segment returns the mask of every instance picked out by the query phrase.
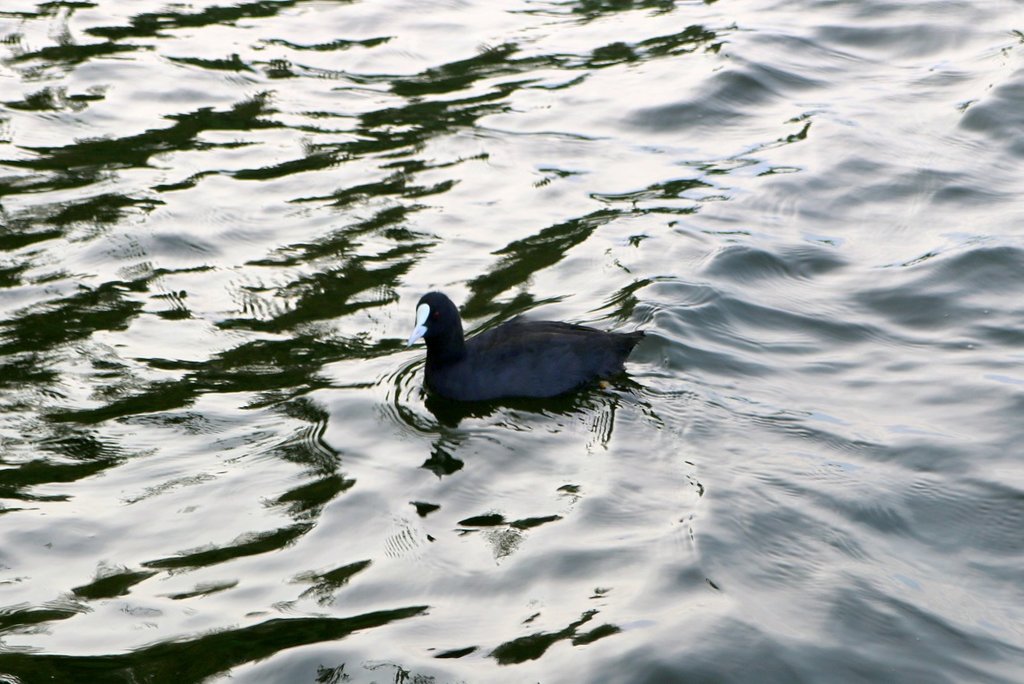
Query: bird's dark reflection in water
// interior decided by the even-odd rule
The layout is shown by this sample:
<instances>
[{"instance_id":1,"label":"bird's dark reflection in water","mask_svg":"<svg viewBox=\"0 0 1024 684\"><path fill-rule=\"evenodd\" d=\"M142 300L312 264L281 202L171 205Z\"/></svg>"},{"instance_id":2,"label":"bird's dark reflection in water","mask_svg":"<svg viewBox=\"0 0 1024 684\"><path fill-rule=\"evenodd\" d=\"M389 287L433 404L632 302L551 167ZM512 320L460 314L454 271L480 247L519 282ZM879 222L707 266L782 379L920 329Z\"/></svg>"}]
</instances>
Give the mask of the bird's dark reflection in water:
<instances>
[{"instance_id":1,"label":"bird's dark reflection in water","mask_svg":"<svg viewBox=\"0 0 1024 684\"><path fill-rule=\"evenodd\" d=\"M607 450L613 435L616 415L623 403L638 401L646 413L645 402L636 394L640 386L625 380L616 383L615 390L602 388L548 399L516 399L488 402L461 402L426 393L424 405L437 422L435 426L436 435L429 456L421 466L439 477L450 475L462 469L466 463L457 455L464 443L471 439L472 433L459 427L463 422L491 418L490 422L519 431L533 418L546 422L560 417L569 418L586 426L592 437L587 444Z\"/></svg>"},{"instance_id":2,"label":"bird's dark reflection in water","mask_svg":"<svg viewBox=\"0 0 1024 684\"><path fill-rule=\"evenodd\" d=\"M626 376L617 377L609 386L599 385L573 393L544 399L517 398L479 402L462 402L441 397L422 387L423 360L419 359L403 365L395 373L381 379L389 388L389 398L385 405L392 420L420 435L429 435L432 444L429 455L420 466L441 477L454 474L466 465L459 455L466 443L480 436L469 427L476 420L484 425L516 431L526 430L531 425L573 422L585 426L592 435L589 446L607 449L612 438L616 416L620 407L633 406L656 423L661 424L641 386Z\"/></svg>"},{"instance_id":3,"label":"bird's dark reflection in water","mask_svg":"<svg viewBox=\"0 0 1024 684\"><path fill-rule=\"evenodd\" d=\"M583 415L598 410L614 409L618 402L618 395L604 388L596 388L592 390L540 399L532 398L511 398L482 402L464 402L451 400L429 392L425 392L424 405L427 409L442 426L456 428L465 420L473 418L487 418L502 410L540 415L561 416ZM605 442L611 437L609 428L609 433Z\"/></svg>"}]
</instances>

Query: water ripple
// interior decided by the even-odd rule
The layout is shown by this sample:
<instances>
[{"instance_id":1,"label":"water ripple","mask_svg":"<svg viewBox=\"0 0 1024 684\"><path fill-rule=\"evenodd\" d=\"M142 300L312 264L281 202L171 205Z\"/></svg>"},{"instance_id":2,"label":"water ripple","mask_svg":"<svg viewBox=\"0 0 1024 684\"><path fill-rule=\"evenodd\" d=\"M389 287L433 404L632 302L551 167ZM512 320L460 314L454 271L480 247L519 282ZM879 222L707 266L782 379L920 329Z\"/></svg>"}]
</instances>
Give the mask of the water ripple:
<instances>
[{"instance_id":1,"label":"water ripple","mask_svg":"<svg viewBox=\"0 0 1024 684\"><path fill-rule=\"evenodd\" d=\"M20 681L379 681L1018 681L1024 659L1020 598L1024 479L1017 458L1024 394L1021 271L1021 37L1010 2L608 2L603 0L404 4L267 1L179 6L101 1L86 3L25 2L0 10L0 634L0 671ZM473 333L521 314L648 333L620 379L562 399L459 405L424 391L422 349L403 348L417 297L432 288L450 293Z\"/></svg>"}]
</instances>

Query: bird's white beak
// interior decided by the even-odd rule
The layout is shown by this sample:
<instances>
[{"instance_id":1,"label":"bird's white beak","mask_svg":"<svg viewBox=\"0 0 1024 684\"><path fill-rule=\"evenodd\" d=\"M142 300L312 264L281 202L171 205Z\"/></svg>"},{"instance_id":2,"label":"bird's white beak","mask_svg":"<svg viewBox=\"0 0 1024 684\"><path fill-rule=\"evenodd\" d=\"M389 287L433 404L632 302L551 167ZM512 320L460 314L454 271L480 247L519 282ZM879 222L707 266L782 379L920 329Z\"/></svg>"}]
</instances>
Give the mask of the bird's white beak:
<instances>
[{"instance_id":1,"label":"bird's white beak","mask_svg":"<svg viewBox=\"0 0 1024 684\"><path fill-rule=\"evenodd\" d=\"M423 337L426 333L427 329L425 325L418 325L413 331L408 340L407 346L410 347L417 341Z\"/></svg>"},{"instance_id":2,"label":"bird's white beak","mask_svg":"<svg viewBox=\"0 0 1024 684\"><path fill-rule=\"evenodd\" d=\"M429 305L425 304L421 304L417 309L416 326L409 338L407 346L411 347L416 341L422 338L426 334L427 330L426 322L430 313Z\"/></svg>"}]
</instances>

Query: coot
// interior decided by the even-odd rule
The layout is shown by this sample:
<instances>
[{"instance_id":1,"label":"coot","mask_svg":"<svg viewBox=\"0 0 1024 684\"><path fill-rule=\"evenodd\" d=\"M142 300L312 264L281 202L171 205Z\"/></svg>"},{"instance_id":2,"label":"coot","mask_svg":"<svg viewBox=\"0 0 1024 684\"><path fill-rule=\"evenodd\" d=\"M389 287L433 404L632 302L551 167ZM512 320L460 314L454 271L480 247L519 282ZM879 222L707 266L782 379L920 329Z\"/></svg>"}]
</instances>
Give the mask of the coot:
<instances>
[{"instance_id":1,"label":"coot","mask_svg":"<svg viewBox=\"0 0 1024 684\"><path fill-rule=\"evenodd\" d=\"M549 321L530 321L517 318L466 340L458 310L447 296L439 292L431 292L420 298L416 311L416 326L409 339L409 346L422 337L427 345L426 384L434 392L446 398L464 401L476 401L517 397L551 397L568 392L592 381L622 372L626 358L644 335L643 331L624 333L607 332L580 325Z\"/></svg>"}]
</instances>

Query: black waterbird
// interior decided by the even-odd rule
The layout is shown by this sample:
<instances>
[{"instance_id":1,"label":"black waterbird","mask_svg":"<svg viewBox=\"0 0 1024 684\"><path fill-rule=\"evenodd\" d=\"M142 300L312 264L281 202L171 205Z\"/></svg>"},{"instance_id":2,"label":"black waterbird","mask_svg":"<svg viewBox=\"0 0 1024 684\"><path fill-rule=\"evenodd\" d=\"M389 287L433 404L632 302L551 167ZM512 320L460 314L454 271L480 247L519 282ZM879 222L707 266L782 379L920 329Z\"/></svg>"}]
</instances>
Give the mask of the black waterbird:
<instances>
[{"instance_id":1,"label":"black waterbird","mask_svg":"<svg viewBox=\"0 0 1024 684\"><path fill-rule=\"evenodd\" d=\"M624 333L609 332L581 325L550 321L533 321L517 318L465 340L460 314L452 301L441 292L431 292L420 298L416 311L416 326L408 341L410 346L422 337L427 347L425 373L427 386L437 395L461 401L484 401L502 398L525 397L544 398L567 393L584 385L623 372L625 359L644 335L643 331Z\"/></svg>"}]
</instances>

